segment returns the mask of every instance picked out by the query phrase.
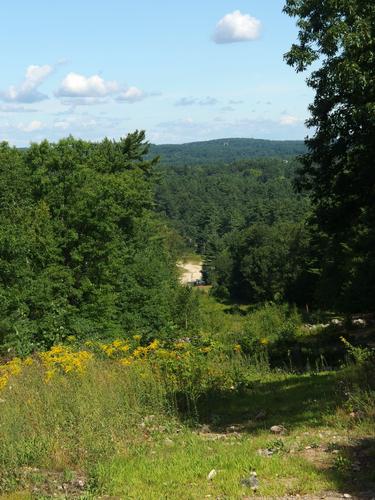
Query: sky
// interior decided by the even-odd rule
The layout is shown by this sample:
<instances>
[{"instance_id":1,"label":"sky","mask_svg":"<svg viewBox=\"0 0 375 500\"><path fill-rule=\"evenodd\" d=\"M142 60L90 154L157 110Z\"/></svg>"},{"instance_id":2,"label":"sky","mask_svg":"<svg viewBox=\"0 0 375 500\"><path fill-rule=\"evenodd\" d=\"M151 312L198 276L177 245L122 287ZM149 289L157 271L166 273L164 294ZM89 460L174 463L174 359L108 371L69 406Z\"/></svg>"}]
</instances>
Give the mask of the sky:
<instances>
[{"instance_id":1,"label":"sky","mask_svg":"<svg viewBox=\"0 0 375 500\"><path fill-rule=\"evenodd\" d=\"M55 141L70 134L89 140L99 140L104 137L119 138L136 129L145 130L149 141L156 143L180 143L228 137L247 137L269 139L303 139L307 133L304 122L308 116L308 106L313 97L305 82L306 75L298 74L284 62L283 55L298 36L295 21L282 13L284 0L191 0L187 2L172 0L70 0L52 2L48 0L3 0L2 5L2 28L0 32L0 139L20 147L46 138Z\"/></svg>"}]
</instances>

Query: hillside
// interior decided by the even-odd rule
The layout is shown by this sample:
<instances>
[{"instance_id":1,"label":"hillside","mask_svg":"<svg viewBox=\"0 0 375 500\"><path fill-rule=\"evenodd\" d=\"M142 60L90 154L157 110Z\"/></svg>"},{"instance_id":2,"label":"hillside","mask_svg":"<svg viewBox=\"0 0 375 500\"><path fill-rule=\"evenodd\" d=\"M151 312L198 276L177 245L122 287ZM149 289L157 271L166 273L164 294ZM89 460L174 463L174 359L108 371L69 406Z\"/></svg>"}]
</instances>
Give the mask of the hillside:
<instances>
[{"instance_id":1,"label":"hillside","mask_svg":"<svg viewBox=\"0 0 375 500\"><path fill-rule=\"evenodd\" d=\"M178 144L151 145L149 157L160 155L162 164L178 166L185 165L194 165L210 162L211 164L216 162L227 163L243 159L262 157L280 157L284 158L299 155L305 153L305 146L303 141L279 141L241 138L231 139L224 138L215 140Z\"/></svg>"}]
</instances>

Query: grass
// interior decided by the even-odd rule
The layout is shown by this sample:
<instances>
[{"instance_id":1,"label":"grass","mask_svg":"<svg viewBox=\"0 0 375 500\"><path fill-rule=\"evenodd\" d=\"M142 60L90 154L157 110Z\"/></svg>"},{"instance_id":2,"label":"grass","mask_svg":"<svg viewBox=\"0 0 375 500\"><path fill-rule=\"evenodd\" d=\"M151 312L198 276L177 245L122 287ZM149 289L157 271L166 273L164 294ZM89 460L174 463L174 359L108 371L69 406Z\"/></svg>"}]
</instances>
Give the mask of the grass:
<instances>
[{"instance_id":1,"label":"grass","mask_svg":"<svg viewBox=\"0 0 375 500\"><path fill-rule=\"evenodd\" d=\"M193 414L181 414L167 397L166 387L149 372L147 366L140 371L133 367L125 371L110 361L93 364L83 376L57 376L47 386L36 366L29 367L26 372L12 383L2 402L0 441L1 484L3 491L21 491L1 498L30 498L25 491L37 491L37 498L49 498L62 492L66 498L96 498L101 495L139 499L169 498L173 499L220 498L242 498L253 495L252 490L240 483L255 469L259 479L259 495L275 498L280 496L335 491L358 493L370 488L375 481L369 458L375 457L375 431L373 421L352 419L343 404L340 388L342 374L333 372L301 375L271 372L260 375L250 368L246 386L233 390L208 390L202 393L198 401L198 421ZM357 462L355 448L361 449L365 437L367 458L362 464L354 482L349 473ZM270 430L271 425L284 425L287 431L286 435L274 436ZM213 468L218 474L210 481L206 477ZM76 476L83 477L82 487L76 487ZM271 450L271 456L263 456L264 450Z\"/></svg>"},{"instance_id":2,"label":"grass","mask_svg":"<svg viewBox=\"0 0 375 500\"><path fill-rule=\"evenodd\" d=\"M71 343L22 361L16 358L0 368L2 387L0 394L0 499L62 498L93 499L104 497L139 499L199 499L203 498L240 499L252 497L273 498L297 495L322 495L326 492L349 493L360 498L372 497L369 492L375 491L375 393L371 350L346 345L356 363L336 370L301 373L269 367L265 358L243 356L237 342L249 321L240 307L233 310L202 293L203 315L203 331L216 332L216 336L202 333L198 343L181 341L153 342L145 347L138 336L110 343L87 342L84 347ZM260 484L257 493L242 483L255 469ZM269 429L277 424L287 430L276 435ZM214 468L217 474L211 480L206 477Z\"/></svg>"},{"instance_id":3,"label":"grass","mask_svg":"<svg viewBox=\"0 0 375 500\"><path fill-rule=\"evenodd\" d=\"M125 458L118 458L98 468L98 484L100 489L110 494L128 498L150 498L154 499L167 498L203 498L209 495L215 497L237 498L251 494L251 489L242 486L240 481L248 476L251 470L257 470L260 483L260 491L262 495L277 496L294 493L324 491L333 486L332 482L319 473L314 466L296 456L288 457L282 454L269 458L263 458L257 455L257 449L264 445L264 437L260 436L254 439L247 437L229 437L212 441L190 433L186 433L176 437L172 445L157 443L142 453L136 452ZM211 482L206 478L211 469L217 470L217 475Z\"/></svg>"},{"instance_id":4,"label":"grass","mask_svg":"<svg viewBox=\"0 0 375 500\"><path fill-rule=\"evenodd\" d=\"M369 436L367 451L375 453L375 436L373 423L365 422L358 426L353 426L345 415L336 413L340 402L337 396L337 374L323 373L316 376L293 376L273 374L264 382L255 382L254 387L241 394L219 395L201 402L207 413L202 420L204 427L190 428L184 427L183 431L167 436L160 434L147 439L142 448L130 451L125 457L119 457L99 465L96 471L96 488L104 493L125 498L173 498L190 499L210 497L219 498L242 498L254 494L241 484L241 479L247 478L253 469L257 472L260 484L259 494L273 498L289 495L316 493L330 491L352 492L365 491L375 480L375 476L370 464L362 464L354 482L349 474L353 460L349 452L351 442L364 435ZM274 436L270 431L270 425L283 424L287 430L286 436ZM211 482L206 478L211 469L218 471L216 476ZM272 450L272 456L262 456L266 449ZM261 413L265 417L257 418Z\"/></svg>"}]
</instances>

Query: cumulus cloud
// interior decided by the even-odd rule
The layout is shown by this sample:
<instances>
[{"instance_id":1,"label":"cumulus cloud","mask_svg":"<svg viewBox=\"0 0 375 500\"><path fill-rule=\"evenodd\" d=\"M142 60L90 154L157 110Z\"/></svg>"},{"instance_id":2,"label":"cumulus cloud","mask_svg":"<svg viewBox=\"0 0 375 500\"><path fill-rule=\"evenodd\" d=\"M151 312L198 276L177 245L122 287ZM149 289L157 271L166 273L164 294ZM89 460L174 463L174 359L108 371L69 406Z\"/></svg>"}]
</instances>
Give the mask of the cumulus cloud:
<instances>
[{"instance_id":1,"label":"cumulus cloud","mask_svg":"<svg viewBox=\"0 0 375 500\"><path fill-rule=\"evenodd\" d=\"M89 77L84 77L86 76L77 73L71 72L62 81L59 88L56 93L56 96L70 98L96 98L105 97L118 91L119 87L118 83L115 81L106 81L98 75L93 75Z\"/></svg>"},{"instance_id":2,"label":"cumulus cloud","mask_svg":"<svg viewBox=\"0 0 375 500\"><path fill-rule=\"evenodd\" d=\"M134 86L131 86L121 92L116 98L116 101L133 103L138 102L144 99L148 96L145 92L138 88Z\"/></svg>"},{"instance_id":3,"label":"cumulus cloud","mask_svg":"<svg viewBox=\"0 0 375 500\"><path fill-rule=\"evenodd\" d=\"M235 11L224 16L217 24L213 36L214 43L222 44L251 41L255 40L260 37L261 27L261 22L257 19L247 14L243 14L238 10Z\"/></svg>"},{"instance_id":4,"label":"cumulus cloud","mask_svg":"<svg viewBox=\"0 0 375 500\"><path fill-rule=\"evenodd\" d=\"M286 114L280 117L279 122L281 125L288 126L294 125L298 124L301 120L295 116Z\"/></svg>"},{"instance_id":5,"label":"cumulus cloud","mask_svg":"<svg viewBox=\"0 0 375 500\"><path fill-rule=\"evenodd\" d=\"M11 85L4 91L0 92L0 98L5 101L9 102L24 103L29 103L38 102L49 98L38 90L40 86L52 72L54 68L50 65L45 65L41 66L35 65L30 65L27 69L23 82L19 86Z\"/></svg>"},{"instance_id":6,"label":"cumulus cloud","mask_svg":"<svg viewBox=\"0 0 375 500\"><path fill-rule=\"evenodd\" d=\"M215 98L208 96L204 98L184 97L181 98L175 102L175 106L190 106L194 105L205 106L211 106L216 105L219 101Z\"/></svg>"}]
</instances>

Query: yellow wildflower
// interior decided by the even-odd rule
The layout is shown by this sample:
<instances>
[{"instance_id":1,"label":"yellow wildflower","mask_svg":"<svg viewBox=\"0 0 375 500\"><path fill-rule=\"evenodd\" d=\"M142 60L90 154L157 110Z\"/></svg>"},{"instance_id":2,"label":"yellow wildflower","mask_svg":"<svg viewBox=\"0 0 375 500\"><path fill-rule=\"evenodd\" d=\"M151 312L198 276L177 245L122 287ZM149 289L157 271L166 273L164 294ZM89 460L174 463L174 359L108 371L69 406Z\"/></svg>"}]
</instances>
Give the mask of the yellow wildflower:
<instances>
[{"instance_id":1,"label":"yellow wildflower","mask_svg":"<svg viewBox=\"0 0 375 500\"><path fill-rule=\"evenodd\" d=\"M233 348L236 353L242 352L241 351L241 345L237 344L235 344Z\"/></svg>"},{"instance_id":2,"label":"yellow wildflower","mask_svg":"<svg viewBox=\"0 0 375 500\"><path fill-rule=\"evenodd\" d=\"M72 372L83 373L89 360L92 360L93 354L87 351L79 351L75 352L70 349L72 348L61 346L55 346L48 351L40 354L40 357L47 371L47 379L49 377L48 372L52 370L53 372L59 369L63 372L66 373Z\"/></svg>"},{"instance_id":3,"label":"yellow wildflower","mask_svg":"<svg viewBox=\"0 0 375 500\"><path fill-rule=\"evenodd\" d=\"M139 357L137 358L145 357L148 353L148 349L149 348L140 346L135 349L133 353L133 357L135 358Z\"/></svg>"},{"instance_id":4,"label":"yellow wildflower","mask_svg":"<svg viewBox=\"0 0 375 500\"><path fill-rule=\"evenodd\" d=\"M51 381L51 380L54 376L56 372L54 369L49 369L51 370L47 370L45 374L45 382L47 383Z\"/></svg>"},{"instance_id":5,"label":"yellow wildflower","mask_svg":"<svg viewBox=\"0 0 375 500\"><path fill-rule=\"evenodd\" d=\"M116 351L115 347L109 344L99 344L99 348L108 356L112 356Z\"/></svg>"},{"instance_id":6,"label":"yellow wildflower","mask_svg":"<svg viewBox=\"0 0 375 500\"><path fill-rule=\"evenodd\" d=\"M159 341L155 339L148 347L149 350L155 350L159 347L160 343Z\"/></svg>"},{"instance_id":7,"label":"yellow wildflower","mask_svg":"<svg viewBox=\"0 0 375 500\"><path fill-rule=\"evenodd\" d=\"M16 376L20 374L22 370L22 360L16 357L0 366L0 390L4 389L8 383L11 376Z\"/></svg>"},{"instance_id":8,"label":"yellow wildflower","mask_svg":"<svg viewBox=\"0 0 375 500\"><path fill-rule=\"evenodd\" d=\"M0 376L0 391L4 389L6 387L9 378L7 374L5 374Z\"/></svg>"},{"instance_id":9,"label":"yellow wildflower","mask_svg":"<svg viewBox=\"0 0 375 500\"><path fill-rule=\"evenodd\" d=\"M128 358L124 358L120 360L120 363L124 366L130 366L132 363L130 359Z\"/></svg>"}]
</instances>

